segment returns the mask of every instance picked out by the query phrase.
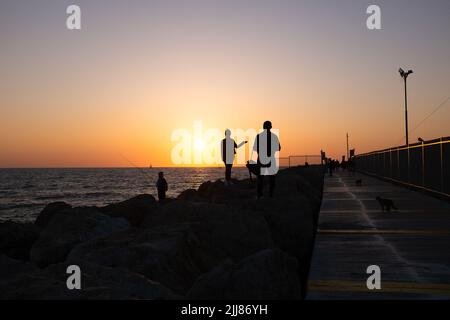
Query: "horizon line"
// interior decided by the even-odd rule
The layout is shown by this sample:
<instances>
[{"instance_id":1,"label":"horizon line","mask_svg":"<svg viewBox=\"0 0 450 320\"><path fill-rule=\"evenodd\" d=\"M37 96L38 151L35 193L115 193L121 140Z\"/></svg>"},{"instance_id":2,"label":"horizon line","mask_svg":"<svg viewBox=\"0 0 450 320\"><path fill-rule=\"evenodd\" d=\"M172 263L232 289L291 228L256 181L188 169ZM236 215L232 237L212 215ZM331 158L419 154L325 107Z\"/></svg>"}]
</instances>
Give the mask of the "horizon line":
<instances>
[{"instance_id":1,"label":"horizon line","mask_svg":"<svg viewBox=\"0 0 450 320\"><path fill-rule=\"evenodd\" d=\"M72 166L56 167L52 166L46 167L0 167L0 170L11 169L155 169L186 168L223 168L223 165L211 166L203 166L156 166L151 168L147 167L120 166L76 166L70 167ZM245 165L234 165L233 168L245 168Z\"/></svg>"}]
</instances>

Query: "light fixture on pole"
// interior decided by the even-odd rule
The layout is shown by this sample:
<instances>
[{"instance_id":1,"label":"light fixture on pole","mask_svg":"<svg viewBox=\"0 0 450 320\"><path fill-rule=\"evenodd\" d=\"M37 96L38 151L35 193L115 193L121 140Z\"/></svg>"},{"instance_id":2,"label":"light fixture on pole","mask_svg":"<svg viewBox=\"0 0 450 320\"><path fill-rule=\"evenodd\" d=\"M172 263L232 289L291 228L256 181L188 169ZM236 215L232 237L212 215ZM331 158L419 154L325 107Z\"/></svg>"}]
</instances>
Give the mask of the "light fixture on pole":
<instances>
[{"instance_id":1,"label":"light fixture on pole","mask_svg":"<svg viewBox=\"0 0 450 320\"><path fill-rule=\"evenodd\" d=\"M412 69L406 72L401 68L400 67L399 72L401 76L404 80L405 100L405 126L406 136L405 134L406 140L406 145L409 146L408 127L408 121L407 94L407 79L409 75L413 73Z\"/></svg>"}]
</instances>

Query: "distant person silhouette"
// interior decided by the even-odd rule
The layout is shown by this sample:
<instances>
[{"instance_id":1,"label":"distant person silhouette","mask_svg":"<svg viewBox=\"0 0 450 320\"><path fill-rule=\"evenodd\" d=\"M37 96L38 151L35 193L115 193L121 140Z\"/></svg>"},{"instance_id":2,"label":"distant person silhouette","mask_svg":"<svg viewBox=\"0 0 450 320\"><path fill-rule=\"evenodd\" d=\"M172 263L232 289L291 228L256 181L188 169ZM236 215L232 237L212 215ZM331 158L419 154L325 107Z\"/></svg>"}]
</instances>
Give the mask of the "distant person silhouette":
<instances>
[{"instance_id":1,"label":"distant person silhouette","mask_svg":"<svg viewBox=\"0 0 450 320\"><path fill-rule=\"evenodd\" d=\"M164 174L163 172L159 172L158 175L158 179L156 183L157 190L158 194L158 198L160 202L166 198L166 193L168 190L168 185L166 179L164 178Z\"/></svg>"},{"instance_id":2,"label":"distant person silhouette","mask_svg":"<svg viewBox=\"0 0 450 320\"><path fill-rule=\"evenodd\" d=\"M347 164L348 172L349 176L353 176L355 175L356 167L355 169L356 165L354 158L353 157L349 159Z\"/></svg>"},{"instance_id":3,"label":"distant person silhouette","mask_svg":"<svg viewBox=\"0 0 450 320\"><path fill-rule=\"evenodd\" d=\"M272 127L272 123L269 121L265 121L263 125L263 131L256 136L255 141L253 147L253 151L257 152L258 156L257 163L259 163L261 167L260 175L258 175L257 182L257 197L260 198L263 196L264 180L264 176L269 176L269 191L270 197L273 197L275 186L275 176L278 171L278 167L275 156L275 153L280 151L281 147L278 136L271 132Z\"/></svg>"},{"instance_id":4,"label":"distant person silhouette","mask_svg":"<svg viewBox=\"0 0 450 320\"><path fill-rule=\"evenodd\" d=\"M340 166L342 169L342 171L346 171L348 166L348 161L347 161L343 158L341 162Z\"/></svg>"},{"instance_id":5,"label":"distant person silhouette","mask_svg":"<svg viewBox=\"0 0 450 320\"><path fill-rule=\"evenodd\" d=\"M239 144L240 145L236 144L235 140L231 138L231 132L228 128L225 131L225 137L221 143L221 151L222 159L225 165L225 185L232 185L231 178L231 172L234 159L236 153L236 149L239 148L249 141L244 141Z\"/></svg>"},{"instance_id":6,"label":"distant person silhouette","mask_svg":"<svg viewBox=\"0 0 450 320\"><path fill-rule=\"evenodd\" d=\"M333 167L334 161L330 158L328 158L327 165L328 163L329 175L331 178L333 175Z\"/></svg>"}]
</instances>

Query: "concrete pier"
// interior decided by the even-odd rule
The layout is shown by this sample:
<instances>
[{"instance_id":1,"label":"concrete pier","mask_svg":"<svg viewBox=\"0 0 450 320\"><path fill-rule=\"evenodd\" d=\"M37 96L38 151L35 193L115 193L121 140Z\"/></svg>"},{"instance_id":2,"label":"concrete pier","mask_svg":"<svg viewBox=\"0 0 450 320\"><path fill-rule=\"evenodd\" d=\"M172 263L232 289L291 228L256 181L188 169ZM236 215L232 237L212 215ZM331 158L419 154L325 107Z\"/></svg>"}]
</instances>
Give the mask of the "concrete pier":
<instances>
[{"instance_id":1,"label":"concrete pier","mask_svg":"<svg viewBox=\"0 0 450 320\"><path fill-rule=\"evenodd\" d=\"M331 178L326 173L323 198L319 219L317 238L315 243L309 278L307 300L326 299L450 299L450 203L439 199L361 174L350 175L346 172L337 172ZM369 276L366 272L369 265L378 265L381 270L381 290L368 290L366 282ZM379 196L393 200L399 210L384 213L375 198ZM362 180L362 186L355 185L358 179Z\"/></svg>"}]
</instances>

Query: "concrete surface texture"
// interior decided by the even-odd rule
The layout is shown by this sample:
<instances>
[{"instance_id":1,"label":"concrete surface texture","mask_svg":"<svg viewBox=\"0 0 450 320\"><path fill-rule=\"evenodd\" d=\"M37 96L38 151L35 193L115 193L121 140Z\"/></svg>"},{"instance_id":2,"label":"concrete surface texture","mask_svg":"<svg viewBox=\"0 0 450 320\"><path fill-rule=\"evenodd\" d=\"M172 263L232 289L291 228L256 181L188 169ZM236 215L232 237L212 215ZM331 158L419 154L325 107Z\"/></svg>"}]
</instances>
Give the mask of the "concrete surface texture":
<instances>
[{"instance_id":1,"label":"concrete surface texture","mask_svg":"<svg viewBox=\"0 0 450 320\"><path fill-rule=\"evenodd\" d=\"M325 299L450 299L450 203L424 194L371 177L360 174L350 174L340 171L333 174L333 177L325 176L324 192L309 279L307 300ZM365 272L370 265L380 266L381 289L368 290L367 279L372 275ZM392 200L399 210L383 211L375 198L378 196ZM355 182L361 178L361 186Z\"/></svg>"}]
</instances>

